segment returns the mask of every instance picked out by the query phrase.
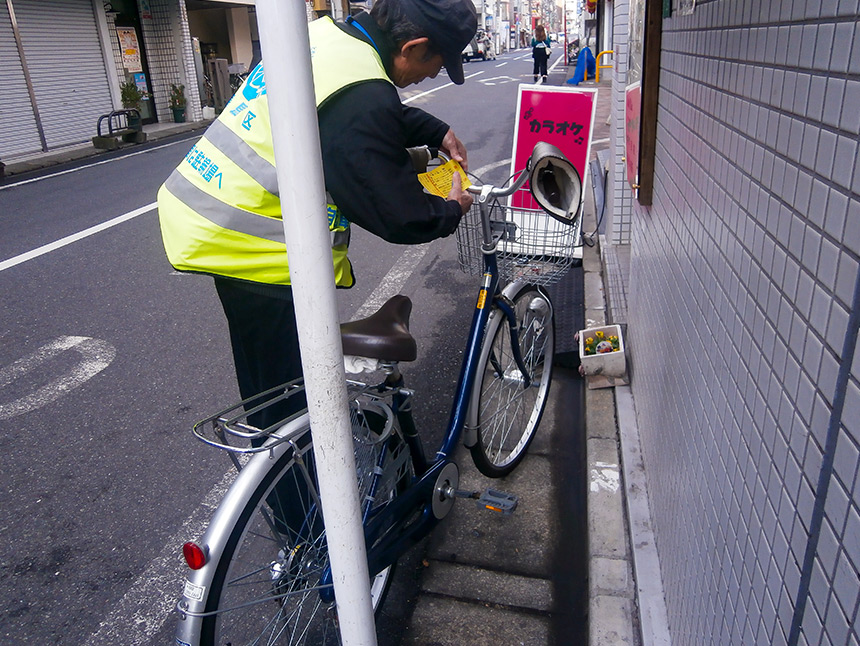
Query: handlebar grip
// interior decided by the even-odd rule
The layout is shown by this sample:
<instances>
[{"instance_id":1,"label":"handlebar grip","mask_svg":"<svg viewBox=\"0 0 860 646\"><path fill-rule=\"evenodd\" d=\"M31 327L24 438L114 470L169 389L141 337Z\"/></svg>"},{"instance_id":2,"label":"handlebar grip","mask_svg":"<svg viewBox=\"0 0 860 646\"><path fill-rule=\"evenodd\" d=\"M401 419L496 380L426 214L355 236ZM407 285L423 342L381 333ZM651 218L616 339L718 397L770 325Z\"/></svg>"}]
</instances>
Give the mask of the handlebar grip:
<instances>
[{"instance_id":1,"label":"handlebar grip","mask_svg":"<svg viewBox=\"0 0 860 646\"><path fill-rule=\"evenodd\" d=\"M430 161L437 156L433 154L432 149L426 146L406 148L413 166L416 172L421 173L427 172L427 168Z\"/></svg>"},{"instance_id":2,"label":"handlebar grip","mask_svg":"<svg viewBox=\"0 0 860 646\"><path fill-rule=\"evenodd\" d=\"M440 159L444 162L450 161L449 157L437 147L424 146L420 146L406 149L410 156L414 168L417 172L422 173L427 172L428 166L431 160Z\"/></svg>"}]
</instances>

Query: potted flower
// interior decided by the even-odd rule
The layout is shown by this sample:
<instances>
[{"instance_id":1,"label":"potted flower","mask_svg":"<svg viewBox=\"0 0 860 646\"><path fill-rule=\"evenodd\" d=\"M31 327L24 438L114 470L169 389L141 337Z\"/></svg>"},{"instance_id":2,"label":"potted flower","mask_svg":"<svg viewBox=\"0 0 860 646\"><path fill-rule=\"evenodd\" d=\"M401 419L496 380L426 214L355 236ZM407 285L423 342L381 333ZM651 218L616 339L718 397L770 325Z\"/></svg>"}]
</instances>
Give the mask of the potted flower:
<instances>
[{"instance_id":1,"label":"potted flower","mask_svg":"<svg viewBox=\"0 0 860 646\"><path fill-rule=\"evenodd\" d=\"M143 99L143 94L133 80L128 80L121 84L120 88L121 94L120 94L123 107L129 110L135 110L137 114L128 114L127 119L129 128L135 128L139 129L141 125L140 112L139 114L141 100Z\"/></svg>"},{"instance_id":2,"label":"potted flower","mask_svg":"<svg viewBox=\"0 0 860 646\"><path fill-rule=\"evenodd\" d=\"M626 372L626 361L624 340L619 325L608 324L604 326L586 329L578 332L578 340L581 365L585 375L603 375L609 377L623 377Z\"/></svg>"},{"instance_id":3,"label":"potted flower","mask_svg":"<svg viewBox=\"0 0 860 646\"><path fill-rule=\"evenodd\" d=\"M186 98L184 92L184 85L180 84L181 85L172 84L171 87L169 99L169 104L173 114L174 122L179 123L185 122Z\"/></svg>"},{"instance_id":4,"label":"potted flower","mask_svg":"<svg viewBox=\"0 0 860 646\"><path fill-rule=\"evenodd\" d=\"M124 108L140 110L140 103L143 97L142 93L136 84L132 80L128 80L120 85L121 95L121 101Z\"/></svg>"}]
</instances>

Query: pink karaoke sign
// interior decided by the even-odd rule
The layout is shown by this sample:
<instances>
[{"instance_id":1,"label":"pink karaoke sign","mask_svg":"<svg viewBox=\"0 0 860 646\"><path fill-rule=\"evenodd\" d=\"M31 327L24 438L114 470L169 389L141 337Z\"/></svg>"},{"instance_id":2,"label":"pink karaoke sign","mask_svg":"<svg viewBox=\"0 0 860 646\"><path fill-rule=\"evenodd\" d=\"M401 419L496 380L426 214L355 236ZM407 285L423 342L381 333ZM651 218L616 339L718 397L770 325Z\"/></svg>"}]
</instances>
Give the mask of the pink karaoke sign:
<instances>
[{"instance_id":1,"label":"pink karaoke sign","mask_svg":"<svg viewBox=\"0 0 860 646\"><path fill-rule=\"evenodd\" d=\"M576 168L585 188L594 121L597 89L583 89L553 86L553 87L521 85L519 91L514 138L514 149L512 159L512 171L524 169L536 143L543 141L558 147ZM529 194L518 191L512 202L512 207L539 208Z\"/></svg>"},{"instance_id":2,"label":"pink karaoke sign","mask_svg":"<svg viewBox=\"0 0 860 646\"><path fill-rule=\"evenodd\" d=\"M640 81L626 87L625 110L625 148L627 179L629 184L634 190L638 189L638 172L641 111L641 90Z\"/></svg>"}]
</instances>

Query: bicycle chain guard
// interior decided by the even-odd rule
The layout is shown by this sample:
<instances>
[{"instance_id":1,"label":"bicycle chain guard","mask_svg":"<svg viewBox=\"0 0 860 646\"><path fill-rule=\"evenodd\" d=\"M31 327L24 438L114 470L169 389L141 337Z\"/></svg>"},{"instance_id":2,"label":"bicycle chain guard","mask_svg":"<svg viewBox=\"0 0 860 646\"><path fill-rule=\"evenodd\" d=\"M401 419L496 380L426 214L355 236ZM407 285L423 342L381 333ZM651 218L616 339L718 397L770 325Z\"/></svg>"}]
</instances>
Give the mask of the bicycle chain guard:
<instances>
[{"instance_id":1,"label":"bicycle chain guard","mask_svg":"<svg viewBox=\"0 0 860 646\"><path fill-rule=\"evenodd\" d=\"M437 477L433 490L432 509L435 518L440 520L446 516L450 511L454 503L456 497L455 492L459 483L459 469L455 463L449 462L442 469Z\"/></svg>"}]
</instances>

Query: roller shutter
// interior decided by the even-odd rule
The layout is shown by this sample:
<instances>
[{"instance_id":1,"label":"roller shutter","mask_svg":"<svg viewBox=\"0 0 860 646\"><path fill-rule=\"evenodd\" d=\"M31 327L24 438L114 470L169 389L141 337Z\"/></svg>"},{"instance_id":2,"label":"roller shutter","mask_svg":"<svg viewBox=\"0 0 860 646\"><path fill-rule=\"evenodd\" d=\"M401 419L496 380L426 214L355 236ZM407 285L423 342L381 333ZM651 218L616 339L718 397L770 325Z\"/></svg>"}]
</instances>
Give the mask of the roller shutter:
<instances>
[{"instance_id":1,"label":"roller shutter","mask_svg":"<svg viewBox=\"0 0 860 646\"><path fill-rule=\"evenodd\" d=\"M19 55L6 2L2 1L0 5L0 160L6 160L10 157L28 152L41 150L41 145Z\"/></svg>"},{"instance_id":2,"label":"roller shutter","mask_svg":"<svg viewBox=\"0 0 860 646\"><path fill-rule=\"evenodd\" d=\"M87 141L95 134L98 117L110 111L112 106L104 60L97 30L92 0L12 0L47 144L49 149ZM18 81L26 97L26 86L22 75Z\"/></svg>"}]
</instances>

